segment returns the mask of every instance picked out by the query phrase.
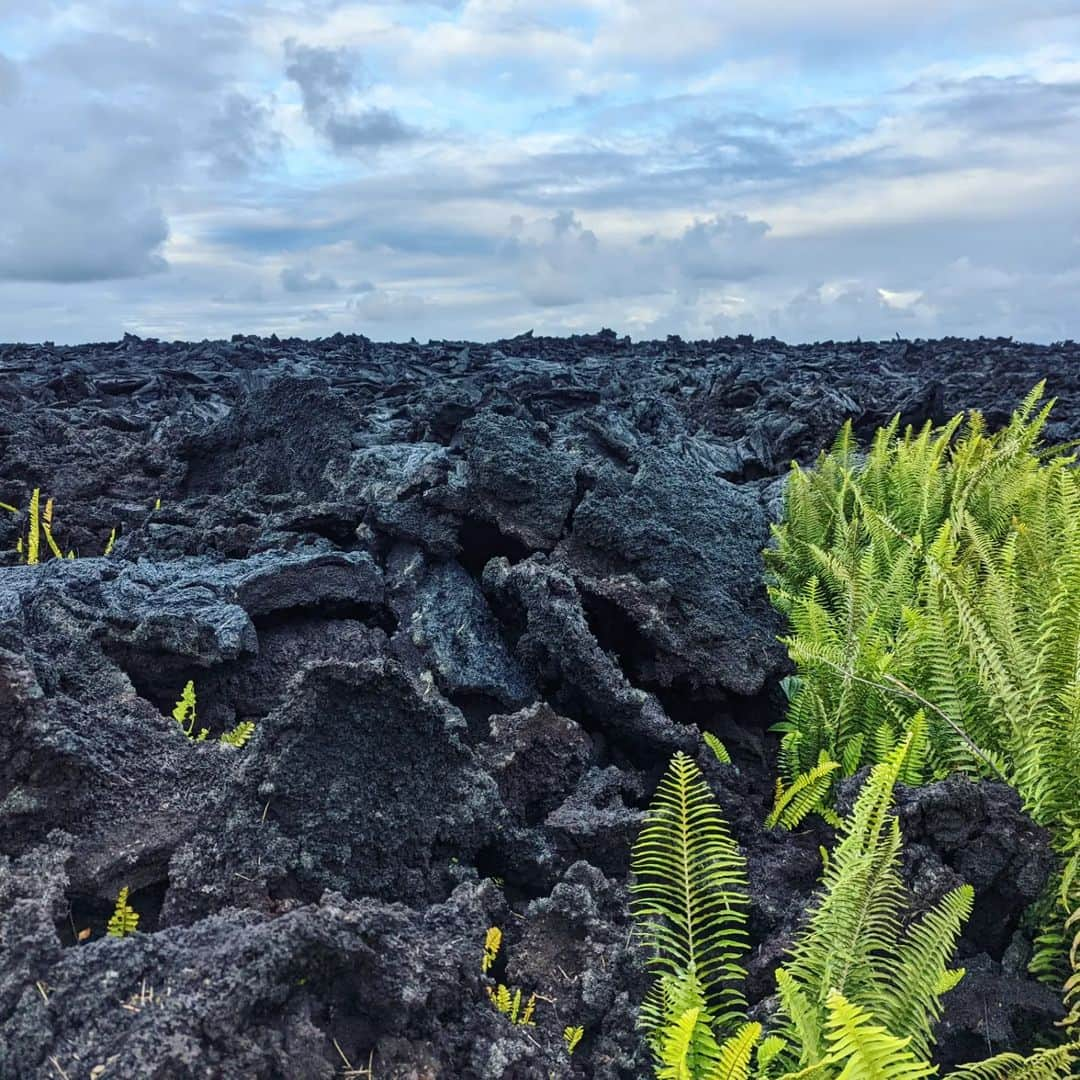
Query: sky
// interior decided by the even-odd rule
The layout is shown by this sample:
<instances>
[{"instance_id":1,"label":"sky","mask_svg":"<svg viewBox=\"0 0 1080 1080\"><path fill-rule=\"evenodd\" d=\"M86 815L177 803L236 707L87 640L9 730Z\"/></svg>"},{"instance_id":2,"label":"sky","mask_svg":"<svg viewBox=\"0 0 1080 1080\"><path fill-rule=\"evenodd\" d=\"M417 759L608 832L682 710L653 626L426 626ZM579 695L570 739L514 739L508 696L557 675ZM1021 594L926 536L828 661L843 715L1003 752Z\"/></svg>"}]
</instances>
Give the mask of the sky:
<instances>
[{"instance_id":1,"label":"sky","mask_svg":"<svg viewBox=\"0 0 1080 1080\"><path fill-rule=\"evenodd\" d=\"M678 334L689 340L747 333L790 341L1009 335L1036 343L1080 338L1080 0L432 0L91 0L0 0L0 341L108 342L124 335L197 340L250 333L324 337L340 331L382 340L491 340L526 332L558 335L609 328L638 340Z\"/></svg>"}]
</instances>

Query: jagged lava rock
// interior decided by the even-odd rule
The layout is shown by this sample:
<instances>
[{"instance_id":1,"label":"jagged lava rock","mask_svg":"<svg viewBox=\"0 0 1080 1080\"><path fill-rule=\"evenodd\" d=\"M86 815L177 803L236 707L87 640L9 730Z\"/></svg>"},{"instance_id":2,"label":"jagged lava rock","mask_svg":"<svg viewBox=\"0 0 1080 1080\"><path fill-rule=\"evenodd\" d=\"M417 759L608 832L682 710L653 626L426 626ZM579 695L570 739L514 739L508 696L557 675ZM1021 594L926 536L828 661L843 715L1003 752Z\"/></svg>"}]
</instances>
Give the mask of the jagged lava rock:
<instances>
[{"instance_id":1,"label":"jagged lava rock","mask_svg":"<svg viewBox=\"0 0 1080 1080\"><path fill-rule=\"evenodd\" d=\"M608 331L559 339L528 334L497 342L374 343L362 335L190 343L137 339L80 346L0 345L0 501L25 509L33 488L54 499L54 535L82 557L24 568L14 549L27 515L0 511L0 1077L111 1076L288 1080L338 1075L347 1059L383 1078L645 1078L651 1066L633 1019L646 979L627 915L628 850L671 751L695 753L747 857L752 892L748 994L755 1016L774 1008L772 975L811 901L829 828L812 823L792 834L762 829L774 773L775 680L788 670L763 588L761 556L791 458L809 463L849 416L863 439L895 412L914 425L977 406L995 426L1040 377L1057 398L1049 440L1080 436L1080 345L1037 346L1004 339L787 344L749 337L639 342ZM899 796L908 883L918 907L964 879L976 886L976 910L960 945L969 976L949 995L939 1033L942 1062L1027 1046L1060 1016L1056 996L1025 975L1030 936L1021 916L1049 867L1046 840L1001 788L950 783ZM517 1030L491 1008L478 967L485 929L498 924L506 935L500 978L539 996L536 1028ZM194 680L206 743L191 743L169 714L186 680ZM117 889L129 885L141 932L120 942L103 936ZM256 723L254 738L239 751L215 740L241 719ZM701 746L701 729L724 738L737 764L720 766ZM587 1029L572 1059L561 1042L568 1023Z\"/></svg>"}]
</instances>

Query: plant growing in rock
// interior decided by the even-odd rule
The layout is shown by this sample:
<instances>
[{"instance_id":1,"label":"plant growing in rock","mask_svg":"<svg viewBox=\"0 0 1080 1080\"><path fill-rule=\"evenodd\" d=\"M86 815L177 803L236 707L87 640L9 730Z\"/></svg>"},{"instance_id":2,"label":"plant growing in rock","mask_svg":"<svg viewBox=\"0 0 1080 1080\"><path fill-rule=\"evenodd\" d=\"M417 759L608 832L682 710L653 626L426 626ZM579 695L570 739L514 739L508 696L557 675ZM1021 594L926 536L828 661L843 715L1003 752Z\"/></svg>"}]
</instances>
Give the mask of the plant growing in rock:
<instances>
[{"instance_id":1,"label":"plant growing in rock","mask_svg":"<svg viewBox=\"0 0 1080 1080\"><path fill-rule=\"evenodd\" d=\"M172 715L191 742L201 742L207 739L209 729L202 728L195 732L197 697L193 680L189 680L185 685L180 698L174 707ZM220 743L240 748L244 746L254 733L255 725L253 721L240 721L234 728L221 734L219 738Z\"/></svg>"},{"instance_id":2,"label":"plant growing in rock","mask_svg":"<svg viewBox=\"0 0 1080 1080\"><path fill-rule=\"evenodd\" d=\"M485 987L488 997L498 1012L504 1015L515 1026L535 1026L534 1016L537 998L535 992L525 1000L521 989L513 990L501 983ZM481 972L486 975L496 963L502 945L502 933L500 928L491 926L486 933L483 953L481 960Z\"/></svg>"},{"instance_id":3,"label":"plant growing in rock","mask_svg":"<svg viewBox=\"0 0 1080 1080\"><path fill-rule=\"evenodd\" d=\"M140 915L128 903L129 888L125 886L120 889L115 905L114 911L107 925L107 932L109 936L122 938L136 931Z\"/></svg>"},{"instance_id":4,"label":"plant growing in rock","mask_svg":"<svg viewBox=\"0 0 1080 1080\"><path fill-rule=\"evenodd\" d=\"M59 559L72 559L76 557L74 550L69 549L66 556L55 539L53 532L54 501L49 497L42 507L40 488L34 488L27 508L27 533L19 536L16 543L16 550L26 565L38 565L44 556ZM113 528L105 546L104 555L111 554L118 531ZM18 514L18 508L0 501L0 510ZM42 540L45 544L43 552Z\"/></svg>"},{"instance_id":5,"label":"plant growing in rock","mask_svg":"<svg viewBox=\"0 0 1080 1080\"><path fill-rule=\"evenodd\" d=\"M172 713L173 717L180 726L186 736L193 741L204 741L208 734L208 728L203 728L196 734L195 729L197 702L196 692L193 680L188 680L184 687L180 698L176 703Z\"/></svg>"},{"instance_id":6,"label":"plant growing in rock","mask_svg":"<svg viewBox=\"0 0 1080 1080\"><path fill-rule=\"evenodd\" d=\"M739 960L746 947L746 878L743 860L695 763L676 753L657 792L632 853L632 914L656 978L638 1017L653 1053L657 1080L714 1080L755 1077L759 1080L912 1080L938 1072L928 1059L941 998L961 980L964 971L948 967L960 929L971 911L972 891L968 885L951 891L925 916L908 924L899 867L901 843L898 821L891 813L892 793L912 745L910 735L868 776L827 863L820 892L784 967L777 971L779 1014L776 1029L763 1037L763 1025L746 1021ZM1026 1057L1003 1055L955 1071L951 1076L973 1078L1055 1078L1068 1076L1080 1053L1078 1042Z\"/></svg>"},{"instance_id":7,"label":"plant growing in rock","mask_svg":"<svg viewBox=\"0 0 1080 1080\"><path fill-rule=\"evenodd\" d=\"M1080 529L1080 475L1071 446L1043 448L1040 439L1054 401L1043 403L1044 383L1033 389L1004 428L990 436L979 412L899 434L899 417L878 431L866 453L857 447L849 421L812 471L794 465L787 485L785 521L774 527L775 546L765 551L770 597L791 623L785 642L798 668L781 745L781 770L790 782L814 766L823 752L847 774L883 760L904 733L916 731L915 749L902 780L917 784L957 769L1006 779L1017 789L1031 817L1052 830L1064 869L1057 885L1080 882ZM1064 973L1064 917L1080 899L1075 886L1063 889L1032 969L1057 979Z\"/></svg>"},{"instance_id":8,"label":"plant growing in rock","mask_svg":"<svg viewBox=\"0 0 1080 1080\"><path fill-rule=\"evenodd\" d=\"M255 725L253 721L240 721L234 728L221 734L219 742L239 748L244 746L254 733Z\"/></svg>"}]
</instances>

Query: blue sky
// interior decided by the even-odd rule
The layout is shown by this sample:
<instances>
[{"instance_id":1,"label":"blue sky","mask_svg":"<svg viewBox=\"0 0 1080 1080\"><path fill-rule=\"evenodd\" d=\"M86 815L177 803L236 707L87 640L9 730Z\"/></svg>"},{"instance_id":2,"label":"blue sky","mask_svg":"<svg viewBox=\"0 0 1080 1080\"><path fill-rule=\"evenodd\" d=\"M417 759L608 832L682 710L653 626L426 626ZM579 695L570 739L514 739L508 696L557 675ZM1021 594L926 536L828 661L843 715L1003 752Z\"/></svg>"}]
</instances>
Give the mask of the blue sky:
<instances>
[{"instance_id":1,"label":"blue sky","mask_svg":"<svg viewBox=\"0 0 1080 1080\"><path fill-rule=\"evenodd\" d=\"M122 334L197 339L252 332L321 336L344 330L381 340L488 339L525 332L562 334L608 326L633 338L772 333L787 340L1008 334L1038 342L1080 337L1080 0L816 0L760 0L755 5L685 0L389 0L380 4L336 0L92 0L0 0L0 340L111 341Z\"/></svg>"}]
</instances>

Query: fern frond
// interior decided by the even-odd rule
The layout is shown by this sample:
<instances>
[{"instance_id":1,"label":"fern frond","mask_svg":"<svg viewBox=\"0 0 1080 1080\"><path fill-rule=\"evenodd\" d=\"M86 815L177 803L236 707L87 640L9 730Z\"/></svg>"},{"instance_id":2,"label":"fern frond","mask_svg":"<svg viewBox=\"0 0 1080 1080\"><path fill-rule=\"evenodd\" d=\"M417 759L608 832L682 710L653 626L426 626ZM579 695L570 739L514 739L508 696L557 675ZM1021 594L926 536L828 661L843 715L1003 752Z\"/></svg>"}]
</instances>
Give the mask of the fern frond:
<instances>
[{"instance_id":1,"label":"fern frond","mask_svg":"<svg viewBox=\"0 0 1080 1080\"><path fill-rule=\"evenodd\" d=\"M219 742L239 748L244 746L254 733L256 724L252 721L241 721L231 730L221 734Z\"/></svg>"},{"instance_id":2,"label":"fern frond","mask_svg":"<svg viewBox=\"0 0 1080 1080\"><path fill-rule=\"evenodd\" d=\"M26 552L26 561L28 565L37 565L40 560L40 489L34 488L31 495L28 514L29 518Z\"/></svg>"},{"instance_id":3,"label":"fern frond","mask_svg":"<svg viewBox=\"0 0 1080 1080\"><path fill-rule=\"evenodd\" d=\"M494 926L489 928L486 932L483 952L481 960L481 972L486 974L490 970L497 960L502 941L502 930L498 927Z\"/></svg>"},{"instance_id":4,"label":"fern frond","mask_svg":"<svg viewBox=\"0 0 1080 1080\"><path fill-rule=\"evenodd\" d=\"M828 1019L826 1027L830 1050L828 1063L843 1066L837 1080L917 1080L935 1075L938 1070L925 1061L920 1061L909 1048L910 1039L893 1037L883 1026L874 1024L870 1015L865 1010L850 1002L835 989L827 998Z\"/></svg>"},{"instance_id":5,"label":"fern frond","mask_svg":"<svg viewBox=\"0 0 1080 1080\"><path fill-rule=\"evenodd\" d=\"M188 680L183 689L181 697L174 707L172 715L186 735L190 738L198 741L199 737L193 734L196 717L196 694L193 680ZM205 728L200 737L205 739Z\"/></svg>"},{"instance_id":6,"label":"fern frond","mask_svg":"<svg viewBox=\"0 0 1080 1080\"><path fill-rule=\"evenodd\" d=\"M129 889L126 885L119 890L114 911L107 924L107 935L122 938L136 931L139 919L139 913L128 904Z\"/></svg>"},{"instance_id":7,"label":"fern frond","mask_svg":"<svg viewBox=\"0 0 1080 1080\"><path fill-rule=\"evenodd\" d=\"M639 937L650 952L647 963L657 975L676 976L691 969L700 981L707 1010L721 1028L742 1019L745 1005L740 986L745 974L738 960L749 947L746 933L747 881L744 861L696 764L686 755L678 751L660 782L632 852L631 910ZM645 1027L655 1026L656 1019L643 1008L641 1018Z\"/></svg>"},{"instance_id":8,"label":"fern frond","mask_svg":"<svg viewBox=\"0 0 1080 1080\"><path fill-rule=\"evenodd\" d=\"M765 828L781 827L788 830L794 829L811 813L820 807L831 786L833 772L841 767L838 763L825 758L807 772L799 775L786 788L779 784L773 808L765 822Z\"/></svg>"},{"instance_id":9,"label":"fern frond","mask_svg":"<svg viewBox=\"0 0 1080 1080\"><path fill-rule=\"evenodd\" d=\"M913 1050L920 1055L929 1057L932 1040L932 1028L941 1015L940 996L959 981L947 968L962 929L972 911L974 892L968 884L946 894L933 909L908 930L892 956L882 958L879 968L879 980L871 999L874 1016L897 1036L911 1036Z\"/></svg>"},{"instance_id":10,"label":"fern frond","mask_svg":"<svg viewBox=\"0 0 1080 1080\"><path fill-rule=\"evenodd\" d=\"M755 1059L755 1063L759 1074L767 1076L770 1065L787 1049L787 1042L782 1038L775 1035L769 1035L758 1044Z\"/></svg>"},{"instance_id":11,"label":"fern frond","mask_svg":"<svg viewBox=\"0 0 1080 1080\"><path fill-rule=\"evenodd\" d=\"M997 1055L978 1063L963 1065L948 1073L947 1080L1064 1080L1075 1075L1073 1068L1080 1059L1080 1045L1070 1044L1064 1046L1039 1050L1027 1057L1009 1052Z\"/></svg>"},{"instance_id":12,"label":"fern frond","mask_svg":"<svg viewBox=\"0 0 1080 1080\"><path fill-rule=\"evenodd\" d=\"M713 754L718 762L729 765L733 764L730 755L726 748L719 738L713 733L707 731L702 733L702 738Z\"/></svg>"},{"instance_id":13,"label":"fern frond","mask_svg":"<svg viewBox=\"0 0 1080 1080\"><path fill-rule=\"evenodd\" d=\"M695 1073L691 1071L690 1052L695 1033L699 1025L700 1009L692 1007L681 1014L663 1030L662 1040L656 1072L657 1080L697 1080Z\"/></svg>"},{"instance_id":14,"label":"fern frond","mask_svg":"<svg viewBox=\"0 0 1080 1080\"><path fill-rule=\"evenodd\" d=\"M717 1060L703 1080L750 1080L751 1060L762 1031L761 1025L757 1023L746 1023L734 1034L719 1045Z\"/></svg>"}]
</instances>

